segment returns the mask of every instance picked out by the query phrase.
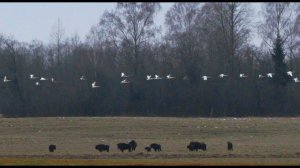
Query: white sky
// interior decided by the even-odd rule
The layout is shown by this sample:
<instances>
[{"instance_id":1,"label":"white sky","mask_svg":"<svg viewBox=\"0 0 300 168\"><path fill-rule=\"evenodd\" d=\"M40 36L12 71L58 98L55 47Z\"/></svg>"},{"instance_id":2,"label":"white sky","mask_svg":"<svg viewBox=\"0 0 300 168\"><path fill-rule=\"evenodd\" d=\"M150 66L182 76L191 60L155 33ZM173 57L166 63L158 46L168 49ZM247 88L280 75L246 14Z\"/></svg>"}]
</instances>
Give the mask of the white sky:
<instances>
[{"instance_id":1,"label":"white sky","mask_svg":"<svg viewBox=\"0 0 300 168\"><path fill-rule=\"evenodd\" d=\"M58 18L60 18L67 37L73 36L76 32L80 37L82 41L92 26L98 23L104 11L113 9L116 7L116 3L104 3L100 2L96 3L58 3L42 3L0 3L0 33L7 35L12 35L16 40L24 42L29 42L32 40L40 40L47 44L50 40L50 35L52 27L56 23ZM164 29L164 17L166 12L174 3L161 3L162 10L156 17L156 25L161 25ZM253 3L250 7L254 10L253 15L254 22L259 20L258 13L260 5L259 3ZM261 40L254 34L252 42L259 46Z\"/></svg>"}]
</instances>

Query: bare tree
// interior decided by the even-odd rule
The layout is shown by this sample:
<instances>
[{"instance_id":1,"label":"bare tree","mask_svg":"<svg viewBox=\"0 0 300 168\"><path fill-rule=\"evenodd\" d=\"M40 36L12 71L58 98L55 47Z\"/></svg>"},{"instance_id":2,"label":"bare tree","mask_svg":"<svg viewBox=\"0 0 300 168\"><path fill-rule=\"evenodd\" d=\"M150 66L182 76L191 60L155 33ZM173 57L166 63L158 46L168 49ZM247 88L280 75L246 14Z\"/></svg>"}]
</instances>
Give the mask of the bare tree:
<instances>
[{"instance_id":1,"label":"bare tree","mask_svg":"<svg viewBox=\"0 0 300 168\"><path fill-rule=\"evenodd\" d=\"M262 23L260 23L259 30L265 45L270 49L273 47L273 44L278 34L282 37L284 48L287 53L288 58L289 57L295 55L293 54L295 49L299 43L299 34L297 38L297 35L299 30L299 23L296 18L297 17L296 12L296 5L297 4L293 3L281 2L283 3L267 3L263 4L262 14L264 19Z\"/></svg>"},{"instance_id":2,"label":"bare tree","mask_svg":"<svg viewBox=\"0 0 300 168\"><path fill-rule=\"evenodd\" d=\"M73 49L77 48L81 43L80 37L79 36L77 32L71 37L71 39L70 40L72 48Z\"/></svg>"},{"instance_id":3,"label":"bare tree","mask_svg":"<svg viewBox=\"0 0 300 168\"><path fill-rule=\"evenodd\" d=\"M169 34L171 34L175 35L179 33L192 32L192 30L194 27L196 18L199 11L199 3L175 3L171 8L166 14L166 18L165 22L168 28Z\"/></svg>"},{"instance_id":4,"label":"bare tree","mask_svg":"<svg viewBox=\"0 0 300 168\"><path fill-rule=\"evenodd\" d=\"M189 79L194 79L190 82L196 83L200 77L200 62L199 55L201 52L201 47L202 43L200 39L199 41L200 36L197 35L198 31L196 27L196 21L199 13L200 7L199 3L175 3L169 10L166 15L165 23L167 27L167 34L166 38L169 40L171 45L177 51L174 53L182 62L185 70L184 74L188 75Z\"/></svg>"},{"instance_id":5,"label":"bare tree","mask_svg":"<svg viewBox=\"0 0 300 168\"><path fill-rule=\"evenodd\" d=\"M99 64L99 63L103 62L103 56L101 42L101 33L100 35L96 28L94 25L90 30L89 34L87 36L86 41L87 39L87 44L89 44L90 49L90 53L88 58L93 65L94 71L94 77L96 80L97 76L97 67Z\"/></svg>"},{"instance_id":6,"label":"bare tree","mask_svg":"<svg viewBox=\"0 0 300 168\"><path fill-rule=\"evenodd\" d=\"M8 69L5 72L10 75L13 80L13 86L11 89L11 95L9 95L13 97L16 96L14 100L13 99L15 105L12 109L14 110L9 114L7 115L14 116L15 116L22 111L25 113L21 114L23 117L26 112L26 109L24 89L24 84L23 82L25 69L24 66L25 62L22 57L19 50L23 49L21 44L16 40L12 37L5 37L7 38L3 38L3 41L1 40L5 46L6 53L0 55L8 56L7 59L8 57L6 64L3 68Z\"/></svg>"},{"instance_id":7,"label":"bare tree","mask_svg":"<svg viewBox=\"0 0 300 168\"><path fill-rule=\"evenodd\" d=\"M143 98L145 85L143 84L145 77L144 57L142 57L141 51L149 42L156 34L158 30L154 23L154 17L156 13L160 10L160 3L131 3L118 3L116 9L110 12L106 11L103 15L100 21L99 26L105 34L107 41L111 42L115 45L118 50L120 57L125 57L127 61L127 66L132 69L131 78L132 82L129 87L130 93L130 99L132 100L128 108L133 108L137 111L142 111L144 107L140 102Z\"/></svg>"},{"instance_id":8,"label":"bare tree","mask_svg":"<svg viewBox=\"0 0 300 168\"><path fill-rule=\"evenodd\" d=\"M140 56L139 51L143 44L147 43L150 38L154 37L157 30L154 24L154 16L156 12L160 10L160 6L159 3L118 3L117 8L113 11L110 12L106 11L103 16L100 22L100 27L107 31L106 36L109 40L111 40L117 47L125 43L126 45L130 47L133 52L134 64L134 76L141 72L141 60Z\"/></svg>"},{"instance_id":9,"label":"bare tree","mask_svg":"<svg viewBox=\"0 0 300 168\"><path fill-rule=\"evenodd\" d=\"M62 50L64 41L65 31L62 25L60 18L59 17L57 21L52 28L51 37L52 42L54 45L55 51L56 49L55 56L57 60L57 64L60 65L62 60Z\"/></svg>"},{"instance_id":10,"label":"bare tree","mask_svg":"<svg viewBox=\"0 0 300 168\"><path fill-rule=\"evenodd\" d=\"M241 3L231 2L229 3L215 3L214 2L213 7L217 15L217 25L221 28L222 34L223 37L228 51L228 57L230 72L232 75L235 71L236 64L233 62L238 59L237 58L238 51L246 44L249 37L250 30L249 27L250 20L249 19L249 8L246 3Z\"/></svg>"}]
</instances>

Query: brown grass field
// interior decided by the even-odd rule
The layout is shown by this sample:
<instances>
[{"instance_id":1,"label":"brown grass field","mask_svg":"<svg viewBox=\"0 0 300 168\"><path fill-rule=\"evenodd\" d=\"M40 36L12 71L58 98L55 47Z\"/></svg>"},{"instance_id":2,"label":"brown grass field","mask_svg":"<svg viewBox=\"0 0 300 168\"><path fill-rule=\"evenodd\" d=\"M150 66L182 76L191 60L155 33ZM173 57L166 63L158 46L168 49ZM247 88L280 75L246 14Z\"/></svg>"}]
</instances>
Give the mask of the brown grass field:
<instances>
[{"instance_id":1,"label":"brown grass field","mask_svg":"<svg viewBox=\"0 0 300 168\"><path fill-rule=\"evenodd\" d=\"M300 165L300 117L280 118L258 118L254 117L242 118L190 118L156 117L67 117L63 118L53 117L46 117L42 118L0 118L0 165ZM124 142L128 142L133 139L138 143L137 149L130 153L126 152L122 152L117 149L117 143ZM186 147L190 141L202 141L206 143L208 148L207 151L190 152ZM162 145L162 152L145 152L144 147L152 143L158 143ZM95 145L101 143L110 145L110 153L104 152L101 153L94 149ZM56 144L57 148L53 153L48 152L48 144ZM226 141L231 141L234 147L234 151L228 152Z\"/></svg>"}]
</instances>

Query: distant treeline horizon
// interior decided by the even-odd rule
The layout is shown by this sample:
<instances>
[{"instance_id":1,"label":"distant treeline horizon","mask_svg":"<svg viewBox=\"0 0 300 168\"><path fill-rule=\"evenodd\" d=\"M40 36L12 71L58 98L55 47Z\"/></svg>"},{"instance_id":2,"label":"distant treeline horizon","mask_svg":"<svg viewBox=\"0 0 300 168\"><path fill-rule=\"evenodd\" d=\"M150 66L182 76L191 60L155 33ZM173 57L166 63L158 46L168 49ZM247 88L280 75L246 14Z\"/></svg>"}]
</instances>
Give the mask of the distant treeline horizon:
<instances>
[{"instance_id":1,"label":"distant treeline horizon","mask_svg":"<svg viewBox=\"0 0 300 168\"><path fill-rule=\"evenodd\" d=\"M254 116L298 116L300 112L300 83L294 82L293 78L300 78L300 8L298 3L264 3L262 15L264 19L261 23L251 23L251 12L246 3L231 2L213 3L209 2L202 5L198 3L175 3L166 14L165 23L166 29L165 34L161 34L159 28L155 26L154 16L161 8L159 3L119 3L114 10L104 12L99 22L92 26L89 33L84 41L79 40L79 36L65 37L64 30L59 20L52 34L52 43L46 45L36 40L29 43L22 43L6 35L0 35L0 76L3 80L5 75L12 82L0 82L0 113L6 117L84 116L135 116L190 117L231 117ZM257 47L249 43L252 32L252 25L258 26L259 34L264 40L262 46ZM164 78L170 73L175 79L146 80L146 76L156 74ZM122 71L128 76L129 84L120 84ZM266 75L268 73L275 74L274 78L258 78L258 74ZM101 88L91 88L91 82L96 82ZM207 80L202 80L204 75L214 77ZM293 71L293 77L287 76L287 71ZM29 74L34 74L38 79L30 79ZM246 74L247 78L239 78L240 73ZM227 77L219 78L220 73L228 75ZM87 80L79 80L83 74ZM45 81L39 80L42 77L49 79ZM48 80L52 78L56 79L54 83ZM37 80L40 85L36 85Z\"/></svg>"}]
</instances>

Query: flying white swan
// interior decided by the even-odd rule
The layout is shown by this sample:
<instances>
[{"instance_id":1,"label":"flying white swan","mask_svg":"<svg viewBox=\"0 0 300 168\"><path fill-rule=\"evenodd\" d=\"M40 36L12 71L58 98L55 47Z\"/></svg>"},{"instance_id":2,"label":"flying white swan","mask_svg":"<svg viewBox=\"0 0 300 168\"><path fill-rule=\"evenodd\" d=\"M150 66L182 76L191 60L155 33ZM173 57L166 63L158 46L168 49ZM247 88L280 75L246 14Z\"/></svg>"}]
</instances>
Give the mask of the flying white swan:
<instances>
[{"instance_id":1,"label":"flying white swan","mask_svg":"<svg viewBox=\"0 0 300 168\"><path fill-rule=\"evenodd\" d=\"M121 77L128 77L126 74L122 72L121 75Z\"/></svg>"},{"instance_id":2,"label":"flying white swan","mask_svg":"<svg viewBox=\"0 0 300 168\"><path fill-rule=\"evenodd\" d=\"M125 79L121 81L121 84L124 84L131 83Z\"/></svg>"},{"instance_id":3,"label":"flying white swan","mask_svg":"<svg viewBox=\"0 0 300 168\"><path fill-rule=\"evenodd\" d=\"M97 86L95 81L94 83L93 81L92 86L92 88L97 88L101 86Z\"/></svg>"},{"instance_id":4,"label":"flying white swan","mask_svg":"<svg viewBox=\"0 0 300 168\"><path fill-rule=\"evenodd\" d=\"M259 73L258 78L264 78L266 76L264 76L260 74Z\"/></svg>"},{"instance_id":5,"label":"flying white swan","mask_svg":"<svg viewBox=\"0 0 300 168\"><path fill-rule=\"evenodd\" d=\"M86 80L83 74L80 78L80 80Z\"/></svg>"},{"instance_id":6,"label":"flying white swan","mask_svg":"<svg viewBox=\"0 0 300 168\"><path fill-rule=\"evenodd\" d=\"M42 77L39 79L43 81L48 80L46 78Z\"/></svg>"},{"instance_id":7,"label":"flying white swan","mask_svg":"<svg viewBox=\"0 0 300 168\"><path fill-rule=\"evenodd\" d=\"M176 77L172 77L169 73L166 77L168 79L172 79Z\"/></svg>"},{"instance_id":8,"label":"flying white swan","mask_svg":"<svg viewBox=\"0 0 300 168\"><path fill-rule=\"evenodd\" d=\"M225 77L229 75L221 74L219 76L220 78L224 78Z\"/></svg>"},{"instance_id":9,"label":"flying white swan","mask_svg":"<svg viewBox=\"0 0 300 168\"><path fill-rule=\"evenodd\" d=\"M183 78L183 80L188 80L189 79L187 75L186 74Z\"/></svg>"},{"instance_id":10,"label":"flying white swan","mask_svg":"<svg viewBox=\"0 0 300 168\"><path fill-rule=\"evenodd\" d=\"M295 79L294 77L294 81L297 83L300 82L297 77Z\"/></svg>"},{"instance_id":11,"label":"flying white swan","mask_svg":"<svg viewBox=\"0 0 300 168\"><path fill-rule=\"evenodd\" d=\"M204 81L209 80L207 79L212 77L208 76L202 76L201 78L203 78L203 80L206 80Z\"/></svg>"},{"instance_id":12,"label":"flying white swan","mask_svg":"<svg viewBox=\"0 0 300 168\"><path fill-rule=\"evenodd\" d=\"M248 76L244 76L246 75L242 73L238 76L241 78L246 78Z\"/></svg>"},{"instance_id":13,"label":"flying white swan","mask_svg":"<svg viewBox=\"0 0 300 168\"><path fill-rule=\"evenodd\" d=\"M35 74L30 74L30 79L36 79L39 78L33 75Z\"/></svg>"},{"instance_id":14,"label":"flying white swan","mask_svg":"<svg viewBox=\"0 0 300 168\"><path fill-rule=\"evenodd\" d=\"M5 82L10 82L12 80L8 80L6 76L5 76L3 80Z\"/></svg>"},{"instance_id":15,"label":"flying white swan","mask_svg":"<svg viewBox=\"0 0 300 168\"><path fill-rule=\"evenodd\" d=\"M155 75L155 79L158 80L158 79L162 79L163 78L158 76L160 75Z\"/></svg>"},{"instance_id":16,"label":"flying white swan","mask_svg":"<svg viewBox=\"0 0 300 168\"><path fill-rule=\"evenodd\" d=\"M292 71L288 71L287 74L292 77L294 72Z\"/></svg>"},{"instance_id":17,"label":"flying white swan","mask_svg":"<svg viewBox=\"0 0 300 168\"><path fill-rule=\"evenodd\" d=\"M147 75L147 80L153 80L155 78L151 78L151 75Z\"/></svg>"},{"instance_id":18,"label":"flying white swan","mask_svg":"<svg viewBox=\"0 0 300 168\"><path fill-rule=\"evenodd\" d=\"M272 78L274 73L267 73L267 77Z\"/></svg>"}]
</instances>

